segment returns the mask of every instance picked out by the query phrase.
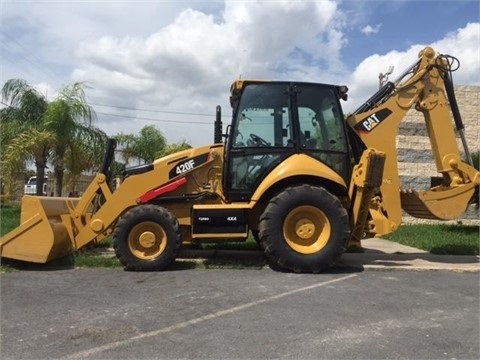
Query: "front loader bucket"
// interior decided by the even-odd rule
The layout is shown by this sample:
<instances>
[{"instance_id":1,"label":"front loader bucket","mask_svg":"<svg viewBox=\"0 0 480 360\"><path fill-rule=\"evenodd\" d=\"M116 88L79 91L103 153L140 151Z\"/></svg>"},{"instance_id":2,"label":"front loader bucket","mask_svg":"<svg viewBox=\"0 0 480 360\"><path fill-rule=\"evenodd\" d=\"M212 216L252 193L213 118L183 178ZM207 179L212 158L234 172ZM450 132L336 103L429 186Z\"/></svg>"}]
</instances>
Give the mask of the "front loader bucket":
<instances>
[{"instance_id":1,"label":"front loader bucket","mask_svg":"<svg viewBox=\"0 0 480 360\"><path fill-rule=\"evenodd\" d=\"M80 199L72 198L49 197L23 196L22 201L20 226L8 233L0 239L0 250L2 258L7 258L38 263L45 263L51 260L63 257L73 252L74 248L70 211Z\"/></svg>"}]
</instances>

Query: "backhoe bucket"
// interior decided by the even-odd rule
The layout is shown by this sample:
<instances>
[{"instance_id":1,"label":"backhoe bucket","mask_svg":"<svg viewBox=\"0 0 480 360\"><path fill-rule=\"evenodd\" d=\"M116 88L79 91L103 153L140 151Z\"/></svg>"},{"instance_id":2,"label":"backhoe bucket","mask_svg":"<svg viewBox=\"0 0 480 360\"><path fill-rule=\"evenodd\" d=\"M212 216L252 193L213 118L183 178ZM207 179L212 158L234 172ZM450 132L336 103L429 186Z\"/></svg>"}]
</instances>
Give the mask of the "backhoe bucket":
<instances>
[{"instance_id":1,"label":"backhoe bucket","mask_svg":"<svg viewBox=\"0 0 480 360\"><path fill-rule=\"evenodd\" d=\"M459 218L465 211L469 204L475 191L475 185L472 183L453 188L444 188L440 186L427 191L401 190L401 198L402 208L410 215L419 218L439 220L451 220Z\"/></svg>"},{"instance_id":2,"label":"backhoe bucket","mask_svg":"<svg viewBox=\"0 0 480 360\"><path fill-rule=\"evenodd\" d=\"M73 234L72 230L70 213L79 199L73 198L49 197L25 196L22 198L21 217L21 221L20 226L8 233L0 239L0 249L2 258L7 258L38 263L45 263L51 260L65 256L73 252L74 248Z\"/></svg>"}]
</instances>

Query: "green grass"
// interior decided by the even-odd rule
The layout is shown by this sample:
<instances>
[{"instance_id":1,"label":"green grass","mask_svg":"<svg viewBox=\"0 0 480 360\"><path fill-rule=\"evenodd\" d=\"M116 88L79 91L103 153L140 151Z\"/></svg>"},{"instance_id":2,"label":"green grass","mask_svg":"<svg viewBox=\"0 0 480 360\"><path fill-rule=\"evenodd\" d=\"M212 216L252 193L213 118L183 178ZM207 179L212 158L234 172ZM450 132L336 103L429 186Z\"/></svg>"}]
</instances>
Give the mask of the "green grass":
<instances>
[{"instance_id":1,"label":"green grass","mask_svg":"<svg viewBox=\"0 0 480 360\"><path fill-rule=\"evenodd\" d=\"M398 231L383 238L427 251L434 254L449 255L479 255L480 241L479 230L479 226L455 225L451 225L441 224L437 225L415 224L413 225L402 225Z\"/></svg>"},{"instance_id":2,"label":"green grass","mask_svg":"<svg viewBox=\"0 0 480 360\"><path fill-rule=\"evenodd\" d=\"M95 253L90 253L86 251L81 251L74 254L74 266L79 268L83 267L92 268L98 267L109 268L118 268L123 266L116 257L115 255L109 256L101 256Z\"/></svg>"},{"instance_id":3,"label":"green grass","mask_svg":"<svg viewBox=\"0 0 480 360\"><path fill-rule=\"evenodd\" d=\"M20 207L15 205L2 204L0 208L0 233L2 236L15 228L19 226L20 220Z\"/></svg>"},{"instance_id":4,"label":"green grass","mask_svg":"<svg viewBox=\"0 0 480 360\"><path fill-rule=\"evenodd\" d=\"M206 243L200 245L202 249L211 250L258 250L259 246L250 234L248 239L244 242L228 242Z\"/></svg>"}]
</instances>

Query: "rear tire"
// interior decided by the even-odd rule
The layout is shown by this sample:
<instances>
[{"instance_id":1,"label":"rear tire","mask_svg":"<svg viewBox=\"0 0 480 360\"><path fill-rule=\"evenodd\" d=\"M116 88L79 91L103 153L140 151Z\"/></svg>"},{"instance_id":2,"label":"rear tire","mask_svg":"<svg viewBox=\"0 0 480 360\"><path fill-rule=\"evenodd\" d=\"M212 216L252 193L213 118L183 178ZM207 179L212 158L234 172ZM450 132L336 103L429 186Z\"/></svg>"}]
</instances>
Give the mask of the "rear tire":
<instances>
[{"instance_id":1,"label":"rear tire","mask_svg":"<svg viewBox=\"0 0 480 360\"><path fill-rule=\"evenodd\" d=\"M129 210L121 217L116 226L113 234L114 242L114 249L117 257L127 270L142 271L159 271L164 269L171 265L175 259L182 242L181 232L176 217L166 209L159 206L149 204L135 207Z\"/></svg>"},{"instance_id":2,"label":"rear tire","mask_svg":"<svg viewBox=\"0 0 480 360\"><path fill-rule=\"evenodd\" d=\"M333 195L323 188L309 185L301 185L288 188L271 199L260 219L259 228L259 235L267 256L274 269L278 267L300 273L318 273L333 265L345 250L350 236L349 218L346 210L342 205L337 197Z\"/></svg>"}]
</instances>

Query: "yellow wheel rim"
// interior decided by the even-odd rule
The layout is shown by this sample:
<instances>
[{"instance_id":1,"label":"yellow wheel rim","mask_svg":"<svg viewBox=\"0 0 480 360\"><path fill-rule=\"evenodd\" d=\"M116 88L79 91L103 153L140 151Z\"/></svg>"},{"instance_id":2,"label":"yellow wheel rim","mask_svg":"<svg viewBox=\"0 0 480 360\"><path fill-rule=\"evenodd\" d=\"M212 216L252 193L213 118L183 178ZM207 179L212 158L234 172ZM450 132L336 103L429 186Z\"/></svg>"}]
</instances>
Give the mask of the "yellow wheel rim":
<instances>
[{"instance_id":1,"label":"yellow wheel rim","mask_svg":"<svg viewBox=\"0 0 480 360\"><path fill-rule=\"evenodd\" d=\"M156 258L163 253L167 245L167 236L162 226L155 222L142 222L142 223L135 225L130 232L128 238L128 245L132 254L138 258L145 260L155 259Z\"/></svg>"},{"instance_id":2,"label":"yellow wheel rim","mask_svg":"<svg viewBox=\"0 0 480 360\"><path fill-rule=\"evenodd\" d=\"M331 233L331 227L330 222L325 214L319 208L307 205L294 208L287 216L284 221L283 230L284 237L288 245L295 251L302 254L312 254L317 252L324 248L330 239Z\"/></svg>"}]
</instances>

